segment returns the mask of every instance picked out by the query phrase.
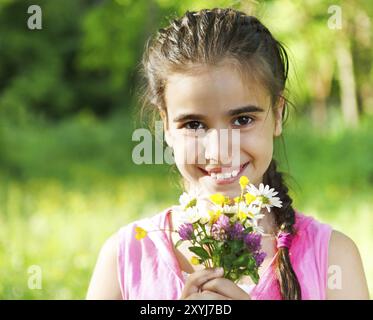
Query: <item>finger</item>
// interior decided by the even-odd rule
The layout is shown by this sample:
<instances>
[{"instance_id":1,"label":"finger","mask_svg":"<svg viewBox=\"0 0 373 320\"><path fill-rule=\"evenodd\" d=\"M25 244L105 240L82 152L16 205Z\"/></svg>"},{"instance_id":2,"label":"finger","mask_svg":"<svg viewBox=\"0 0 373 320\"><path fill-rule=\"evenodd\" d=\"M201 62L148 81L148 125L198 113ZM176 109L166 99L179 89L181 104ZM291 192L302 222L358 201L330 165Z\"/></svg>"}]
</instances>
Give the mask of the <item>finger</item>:
<instances>
[{"instance_id":1,"label":"finger","mask_svg":"<svg viewBox=\"0 0 373 320\"><path fill-rule=\"evenodd\" d=\"M206 290L199 293L195 293L187 297L186 300L232 300L229 298L212 291L211 291Z\"/></svg>"},{"instance_id":2,"label":"finger","mask_svg":"<svg viewBox=\"0 0 373 320\"><path fill-rule=\"evenodd\" d=\"M185 284L182 294L181 299L183 299L188 296L194 293L198 293L199 290L202 285L206 282L217 277L222 277L223 275L223 269L218 268L216 269L211 268L207 268L202 270L193 273L189 276Z\"/></svg>"},{"instance_id":3,"label":"finger","mask_svg":"<svg viewBox=\"0 0 373 320\"><path fill-rule=\"evenodd\" d=\"M198 289L206 282L217 277L222 277L223 275L223 269L221 268L205 268L207 269L200 270L195 272L190 275L187 281L190 286L194 286Z\"/></svg>"},{"instance_id":4,"label":"finger","mask_svg":"<svg viewBox=\"0 0 373 320\"><path fill-rule=\"evenodd\" d=\"M233 300L230 298L225 296L212 291L207 290L203 290L201 294L203 297L208 298L205 300Z\"/></svg>"},{"instance_id":5,"label":"finger","mask_svg":"<svg viewBox=\"0 0 373 320\"><path fill-rule=\"evenodd\" d=\"M234 300L250 300L251 298L249 294L232 281L228 279L224 278L215 278L203 284L201 288L202 290L206 290L210 291L229 297Z\"/></svg>"}]
</instances>

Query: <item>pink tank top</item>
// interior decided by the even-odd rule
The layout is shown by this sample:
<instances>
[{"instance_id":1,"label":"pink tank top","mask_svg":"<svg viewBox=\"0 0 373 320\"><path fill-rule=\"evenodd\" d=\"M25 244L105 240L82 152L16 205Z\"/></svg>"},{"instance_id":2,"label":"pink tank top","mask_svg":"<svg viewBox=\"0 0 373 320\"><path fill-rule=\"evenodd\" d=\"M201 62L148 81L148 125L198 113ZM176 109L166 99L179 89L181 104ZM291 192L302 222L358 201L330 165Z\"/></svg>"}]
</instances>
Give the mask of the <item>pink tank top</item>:
<instances>
[{"instance_id":1,"label":"pink tank top","mask_svg":"<svg viewBox=\"0 0 373 320\"><path fill-rule=\"evenodd\" d=\"M118 261L117 262L119 282L123 299L138 300L174 300L179 299L185 283L185 279L174 254L171 239L168 232L159 231L150 233L140 241L135 239L135 227L139 226L147 230L170 229L170 213L172 207L152 217L137 220L119 229ZM330 225L321 223L313 218L302 214L296 211L295 235L290 250L290 260L300 283L302 294L302 299L309 300L322 300L326 298L328 259L328 248L332 229ZM258 284L251 287L239 286L249 293L252 299L277 300L281 298L274 270L275 255L267 268L263 273Z\"/></svg>"}]
</instances>

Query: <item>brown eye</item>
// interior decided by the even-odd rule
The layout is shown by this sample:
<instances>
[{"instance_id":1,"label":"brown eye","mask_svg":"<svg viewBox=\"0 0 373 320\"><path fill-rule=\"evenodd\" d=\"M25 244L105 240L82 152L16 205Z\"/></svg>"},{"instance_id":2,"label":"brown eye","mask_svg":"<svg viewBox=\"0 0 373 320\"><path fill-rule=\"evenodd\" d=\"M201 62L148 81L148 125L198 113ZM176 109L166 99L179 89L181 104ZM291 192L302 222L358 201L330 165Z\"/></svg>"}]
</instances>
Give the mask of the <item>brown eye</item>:
<instances>
[{"instance_id":1,"label":"brown eye","mask_svg":"<svg viewBox=\"0 0 373 320\"><path fill-rule=\"evenodd\" d=\"M253 118L252 118L248 116L239 116L241 117L237 117L233 122L233 125L238 126L244 126L250 124L253 120L254 122Z\"/></svg>"},{"instance_id":2,"label":"brown eye","mask_svg":"<svg viewBox=\"0 0 373 320\"><path fill-rule=\"evenodd\" d=\"M204 125L201 122L197 121L192 121L185 123L183 127L187 129L197 130L198 129L204 129Z\"/></svg>"}]
</instances>

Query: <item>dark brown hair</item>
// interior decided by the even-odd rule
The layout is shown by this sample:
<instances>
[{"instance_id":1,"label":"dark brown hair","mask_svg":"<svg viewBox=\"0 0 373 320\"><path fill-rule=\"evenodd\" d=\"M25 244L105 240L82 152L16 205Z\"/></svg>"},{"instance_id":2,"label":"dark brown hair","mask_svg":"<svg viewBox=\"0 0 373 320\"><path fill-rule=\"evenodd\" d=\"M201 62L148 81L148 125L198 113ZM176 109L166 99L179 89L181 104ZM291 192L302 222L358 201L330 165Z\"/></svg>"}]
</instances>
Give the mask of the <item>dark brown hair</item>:
<instances>
[{"instance_id":1,"label":"dark brown hair","mask_svg":"<svg viewBox=\"0 0 373 320\"><path fill-rule=\"evenodd\" d=\"M142 100L143 106L142 111L149 107L156 111L162 110L166 111L164 93L167 77L170 73L190 73L200 66L206 65L215 66L227 59L238 65L243 75L248 74L255 74L268 91L271 97L272 109L274 109L281 96L287 102L283 95L288 75L288 56L282 44L276 40L265 26L255 17L231 8L215 8L210 10L204 9L197 12L186 12L180 19L175 19L165 28L161 28L156 35L148 40L142 62L142 74L145 79ZM288 194L288 189L283 180L282 174L276 170L276 163L273 158L263 178L264 182L277 190L283 203L283 208L273 210L278 231L283 230L294 234L295 214L292 204L292 200ZM291 265L288 248L280 248L277 256L276 267L276 272L281 294L283 299L301 299L301 289L296 275ZM287 108L285 103L283 117Z\"/></svg>"}]
</instances>

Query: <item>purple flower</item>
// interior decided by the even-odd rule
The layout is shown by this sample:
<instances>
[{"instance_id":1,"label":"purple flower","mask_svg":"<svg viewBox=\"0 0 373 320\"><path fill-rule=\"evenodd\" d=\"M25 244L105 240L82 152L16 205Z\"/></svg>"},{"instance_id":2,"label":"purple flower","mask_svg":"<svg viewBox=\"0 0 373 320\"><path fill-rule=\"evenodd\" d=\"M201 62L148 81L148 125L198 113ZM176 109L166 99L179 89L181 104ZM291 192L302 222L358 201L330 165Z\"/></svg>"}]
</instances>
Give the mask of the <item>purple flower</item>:
<instances>
[{"instance_id":1,"label":"purple flower","mask_svg":"<svg viewBox=\"0 0 373 320\"><path fill-rule=\"evenodd\" d=\"M253 253L255 254L253 255L256 262L256 266L259 267L263 262L266 256L266 253L264 252L255 252L257 253Z\"/></svg>"},{"instance_id":2,"label":"purple flower","mask_svg":"<svg viewBox=\"0 0 373 320\"><path fill-rule=\"evenodd\" d=\"M230 238L234 240L238 240L242 239L243 235L244 228L241 223L237 222L230 228L229 234Z\"/></svg>"},{"instance_id":3,"label":"purple flower","mask_svg":"<svg viewBox=\"0 0 373 320\"><path fill-rule=\"evenodd\" d=\"M252 252L254 252L259 251L259 250L261 246L261 235L256 233L249 233L244 236L244 241L248 249Z\"/></svg>"},{"instance_id":4,"label":"purple flower","mask_svg":"<svg viewBox=\"0 0 373 320\"><path fill-rule=\"evenodd\" d=\"M193 235L193 225L190 223L186 223L180 226L178 231L179 235L182 240L191 240Z\"/></svg>"},{"instance_id":5,"label":"purple flower","mask_svg":"<svg viewBox=\"0 0 373 320\"><path fill-rule=\"evenodd\" d=\"M211 230L211 234L214 239L217 240L223 241L227 239L227 234L225 230L220 224L216 223L212 225Z\"/></svg>"},{"instance_id":6,"label":"purple flower","mask_svg":"<svg viewBox=\"0 0 373 320\"><path fill-rule=\"evenodd\" d=\"M226 231L228 231L230 227L230 221L228 217L226 215L222 214L223 215L220 215L215 224L219 226Z\"/></svg>"}]
</instances>

